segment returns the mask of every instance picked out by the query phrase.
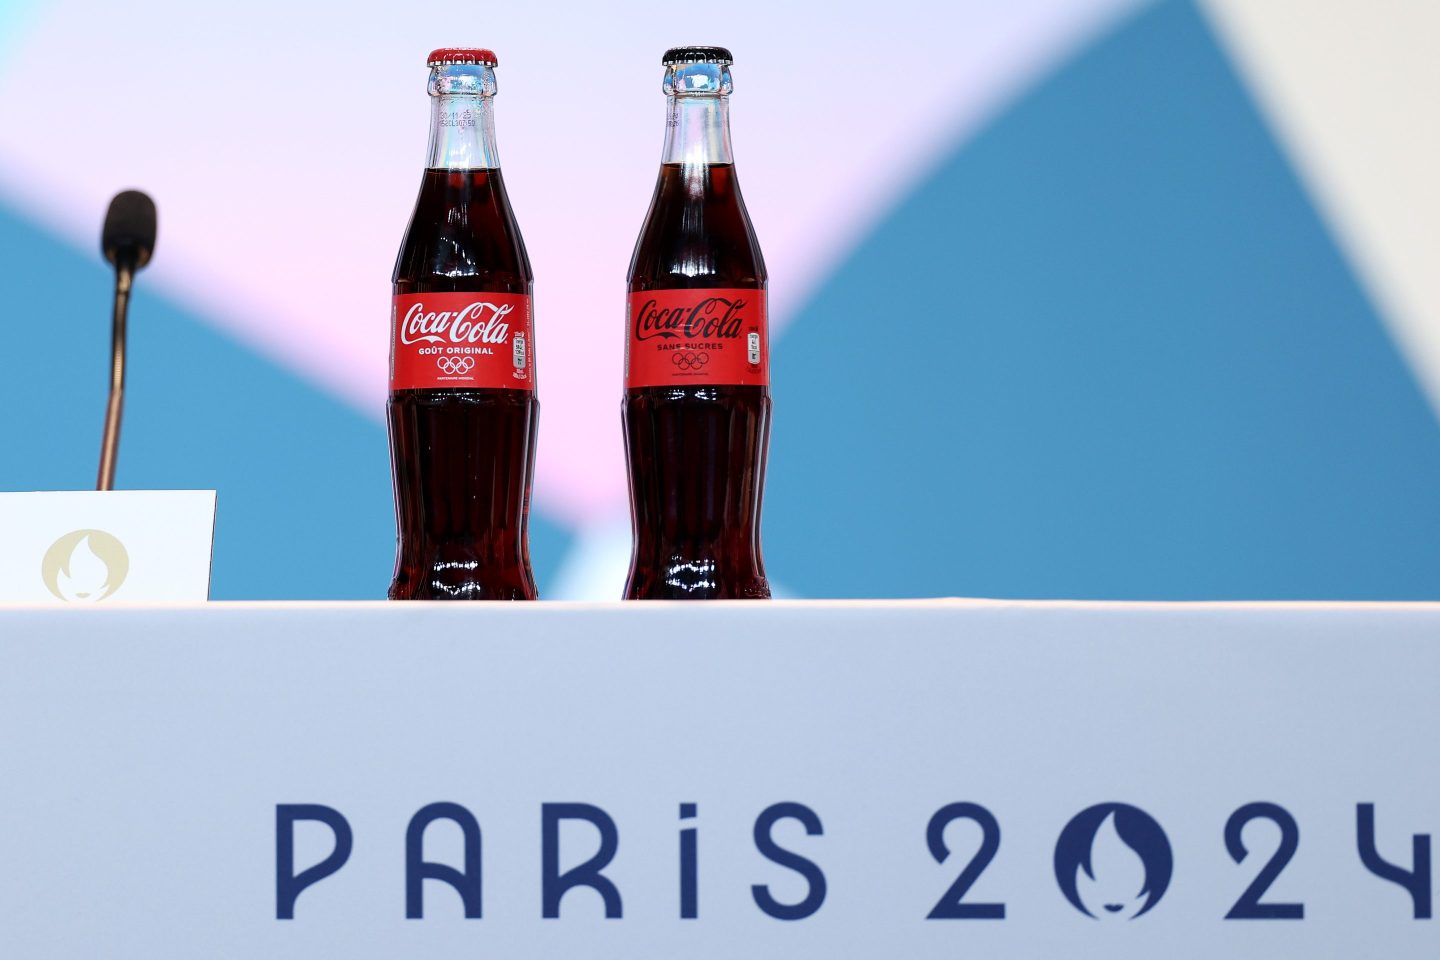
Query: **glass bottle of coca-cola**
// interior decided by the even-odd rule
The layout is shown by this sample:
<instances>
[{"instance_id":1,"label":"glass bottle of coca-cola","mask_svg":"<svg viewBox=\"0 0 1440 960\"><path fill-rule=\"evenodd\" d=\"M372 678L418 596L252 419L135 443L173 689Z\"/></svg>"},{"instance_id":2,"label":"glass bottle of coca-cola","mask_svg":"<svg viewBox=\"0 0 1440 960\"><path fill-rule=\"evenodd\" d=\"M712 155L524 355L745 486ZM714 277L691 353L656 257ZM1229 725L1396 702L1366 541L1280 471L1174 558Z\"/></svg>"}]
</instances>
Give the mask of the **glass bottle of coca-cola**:
<instances>
[{"instance_id":1,"label":"glass bottle of coca-cola","mask_svg":"<svg viewBox=\"0 0 1440 960\"><path fill-rule=\"evenodd\" d=\"M666 135L658 184L629 268L624 414L634 541L626 599L713 599L770 597L760 547L760 517L770 418L766 270L734 173L728 117L732 56L724 48L695 46L670 49L663 58L668 106Z\"/></svg>"},{"instance_id":2,"label":"glass bottle of coca-cola","mask_svg":"<svg viewBox=\"0 0 1440 960\"><path fill-rule=\"evenodd\" d=\"M428 157L416 208L402 243L393 274L392 347L388 412L398 530L396 569L388 595L393 599L535 599L537 594L529 559L527 525L538 415L531 308L532 270L501 179L494 131L495 55L486 49L439 49L430 54L431 126Z\"/></svg>"}]
</instances>

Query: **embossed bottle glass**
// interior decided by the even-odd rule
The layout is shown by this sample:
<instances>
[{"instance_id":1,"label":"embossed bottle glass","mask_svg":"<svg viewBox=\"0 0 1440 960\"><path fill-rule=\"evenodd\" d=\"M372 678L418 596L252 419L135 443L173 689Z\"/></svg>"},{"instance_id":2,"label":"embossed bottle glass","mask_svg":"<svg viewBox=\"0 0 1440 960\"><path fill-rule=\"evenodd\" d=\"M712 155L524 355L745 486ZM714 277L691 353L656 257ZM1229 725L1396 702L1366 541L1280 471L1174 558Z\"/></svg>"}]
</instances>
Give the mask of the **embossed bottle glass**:
<instances>
[{"instance_id":1,"label":"embossed bottle glass","mask_svg":"<svg viewBox=\"0 0 1440 960\"><path fill-rule=\"evenodd\" d=\"M770 415L765 265L734 174L728 116L732 55L719 47L681 47L664 54L667 127L659 180L630 265L623 423L627 450L634 542L626 599L721 599L770 597L760 544L760 520Z\"/></svg>"},{"instance_id":2,"label":"embossed bottle glass","mask_svg":"<svg viewBox=\"0 0 1440 960\"><path fill-rule=\"evenodd\" d=\"M535 599L537 595L529 558L527 528L538 416L531 309L532 271L501 177L494 136L495 55L486 49L439 49L429 56L432 115L428 158L416 208L402 243L393 274L391 379L388 412L398 532L395 574L389 592L390 599Z\"/></svg>"}]
</instances>

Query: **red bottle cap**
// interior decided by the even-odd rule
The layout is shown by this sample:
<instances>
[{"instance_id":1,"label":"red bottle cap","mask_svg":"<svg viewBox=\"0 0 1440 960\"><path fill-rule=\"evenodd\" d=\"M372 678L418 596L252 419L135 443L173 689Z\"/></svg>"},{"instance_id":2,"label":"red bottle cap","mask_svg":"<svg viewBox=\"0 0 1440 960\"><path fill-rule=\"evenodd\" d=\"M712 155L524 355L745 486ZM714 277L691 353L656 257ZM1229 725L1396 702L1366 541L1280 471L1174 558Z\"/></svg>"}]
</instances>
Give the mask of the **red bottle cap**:
<instances>
[{"instance_id":1,"label":"red bottle cap","mask_svg":"<svg viewBox=\"0 0 1440 960\"><path fill-rule=\"evenodd\" d=\"M427 59L427 65L432 66L452 64L469 64L484 65L493 67L498 65L498 61L494 52L484 48L442 48L431 51Z\"/></svg>"}]
</instances>

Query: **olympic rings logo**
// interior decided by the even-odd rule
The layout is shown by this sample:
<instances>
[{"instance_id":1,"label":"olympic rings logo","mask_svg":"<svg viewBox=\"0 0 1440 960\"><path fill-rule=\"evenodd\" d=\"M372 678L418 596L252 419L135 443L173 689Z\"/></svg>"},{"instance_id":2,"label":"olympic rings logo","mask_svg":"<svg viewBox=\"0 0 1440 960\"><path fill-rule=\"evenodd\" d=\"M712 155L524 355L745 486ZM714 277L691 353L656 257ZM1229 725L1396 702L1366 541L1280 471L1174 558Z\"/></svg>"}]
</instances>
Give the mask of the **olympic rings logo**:
<instances>
[{"instance_id":1,"label":"olympic rings logo","mask_svg":"<svg viewBox=\"0 0 1440 960\"><path fill-rule=\"evenodd\" d=\"M442 373L453 375L464 375L474 368L476 362L474 358L469 356L453 357L442 356L437 358L436 363Z\"/></svg>"},{"instance_id":2,"label":"olympic rings logo","mask_svg":"<svg viewBox=\"0 0 1440 960\"><path fill-rule=\"evenodd\" d=\"M698 370L708 363L709 358L706 352L681 351L672 354L672 363L682 370Z\"/></svg>"}]
</instances>

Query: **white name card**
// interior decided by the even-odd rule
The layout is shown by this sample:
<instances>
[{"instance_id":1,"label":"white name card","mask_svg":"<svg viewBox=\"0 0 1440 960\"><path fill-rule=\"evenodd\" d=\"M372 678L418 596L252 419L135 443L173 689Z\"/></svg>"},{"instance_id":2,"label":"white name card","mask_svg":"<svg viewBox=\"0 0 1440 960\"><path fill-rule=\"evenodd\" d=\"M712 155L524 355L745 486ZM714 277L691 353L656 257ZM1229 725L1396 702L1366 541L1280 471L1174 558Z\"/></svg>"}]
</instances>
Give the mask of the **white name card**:
<instances>
[{"instance_id":1,"label":"white name card","mask_svg":"<svg viewBox=\"0 0 1440 960\"><path fill-rule=\"evenodd\" d=\"M215 491L70 491L50 492L0 493L0 602L47 603L122 603L197 602L208 598L216 500Z\"/></svg>"}]
</instances>

